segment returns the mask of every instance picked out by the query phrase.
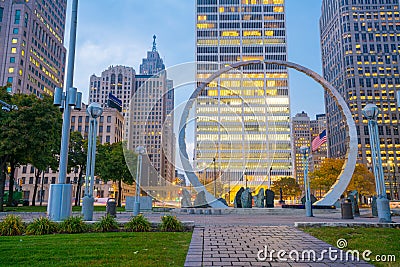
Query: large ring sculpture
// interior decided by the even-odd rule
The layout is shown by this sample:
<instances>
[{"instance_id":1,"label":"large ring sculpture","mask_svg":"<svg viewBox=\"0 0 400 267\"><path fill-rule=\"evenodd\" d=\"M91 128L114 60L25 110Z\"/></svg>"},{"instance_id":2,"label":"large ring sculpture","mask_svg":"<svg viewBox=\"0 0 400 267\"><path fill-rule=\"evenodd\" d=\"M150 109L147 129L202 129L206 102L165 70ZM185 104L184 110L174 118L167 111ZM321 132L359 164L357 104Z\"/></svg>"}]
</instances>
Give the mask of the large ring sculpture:
<instances>
[{"instance_id":1,"label":"large ring sculpture","mask_svg":"<svg viewBox=\"0 0 400 267\"><path fill-rule=\"evenodd\" d=\"M178 141L181 161L187 177L197 192L205 191L207 202L214 208L226 208L227 206L220 202L211 194L207 191L203 184L201 184L188 159L187 149L185 141L186 133L186 123L188 119L190 110L193 106L195 100L210 82L217 78L221 75L233 69L248 65L257 64L270 64L283 66L294 69L307 75L317 82L334 98L345 118L348 127L349 135L349 147L345 157L345 162L341 172L335 183L325 195L322 199L315 203L315 205L334 205L346 189L352 177L356 163L358 151L358 144L356 127L350 111L345 101L336 89L322 77L315 72L307 68L297 64L285 61L264 61L254 60L252 61L243 61L235 63L216 72L205 81L198 86L189 99L182 114L179 130L179 139Z\"/></svg>"}]
</instances>

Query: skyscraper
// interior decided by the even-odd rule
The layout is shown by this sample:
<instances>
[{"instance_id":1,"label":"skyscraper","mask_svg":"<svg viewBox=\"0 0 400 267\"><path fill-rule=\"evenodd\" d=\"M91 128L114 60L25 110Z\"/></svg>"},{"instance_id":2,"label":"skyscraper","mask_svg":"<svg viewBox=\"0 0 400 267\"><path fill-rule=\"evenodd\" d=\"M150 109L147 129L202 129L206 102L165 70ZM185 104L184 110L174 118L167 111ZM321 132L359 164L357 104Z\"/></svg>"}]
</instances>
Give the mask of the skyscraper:
<instances>
[{"instance_id":1,"label":"skyscraper","mask_svg":"<svg viewBox=\"0 0 400 267\"><path fill-rule=\"evenodd\" d=\"M310 123L311 142L316 138L325 130L326 130L326 115L324 114L317 114L315 120L311 120ZM323 143L318 149L318 150L312 152L312 160L310 164L310 170L312 171L319 167L321 163L324 159L328 157L327 144L328 143Z\"/></svg>"},{"instance_id":2,"label":"skyscraper","mask_svg":"<svg viewBox=\"0 0 400 267\"><path fill-rule=\"evenodd\" d=\"M326 129L326 118L325 114L317 114L315 120L311 120L307 113L303 112L297 114L292 119L292 152L294 163L294 176L296 180L299 184L303 184L304 178L304 171L303 154L300 153L300 148L303 146L311 147L312 141L321 133ZM327 156L327 144L323 143L317 150L311 152L311 159L309 162L309 172L313 171L319 167L321 163Z\"/></svg>"},{"instance_id":3,"label":"skyscraper","mask_svg":"<svg viewBox=\"0 0 400 267\"><path fill-rule=\"evenodd\" d=\"M63 44L65 27L67 0L62 0L58 1L52 0L43 1L33 0L29 1L23 0L9 0L7 1L0 1L0 85L10 84L7 90L11 93L19 93L34 94L40 97L43 95L52 95L55 87L63 87L66 55L66 50Z\"/></svg>"},{"instance_id":4,"label":"skyscraper","mask_svg":"<svg viewBox=\"0 0 400 267\"><path fill-rule=\"evenodd\" d=\"M399 66L400 34L399 0L340 0L323 0L320 22L322 56L324 77L336 87L347 103L353 115L359 137L359 161L365 164L371 164L371 157L370 142L367 123L362 114L362 110L367 103L375 103L381 110L378 120L382 159L385 172L386 182L390 184L386 188L395 187L400 190L400 176L399 172L400 158L400 145L399 128L400 110L398 106L398 92L400 88ZM343 157L347 149L346 143L348 137L345 125L339 109L331 97L326 94L325 99L327 121L328 147L330 157ZM394 171L390 172L390 162L394 162Z\"/></svg>"},{"instance_id":5,"label":"skyscraper","mask_svg":"<svg viewBox=\"0 0 400 267\"><path fill-rule=\"evenodd\" d=\"M292 118L292 152L294 163L294 177L299 184L303 184L304 178L304 169L303 154L301 154L300 149L302 146L310 147L311 143L310 120L308 114L304 112L296 114L296 116Z\"/></svg>"},{"instance_id":6,"label":"skyscraper","mask_svg":"<svg viewBox=\"0 0 400 267\"><path fill-rule=\"evenodd\" d=\"M286 68L280 66L259 64L246 66L222 75L211 83L197 100L196 107L195 164L202 179L206 181L216 180L221 172L221 182L225 190L233 193L245 185L257 191L260 186L266 186L271 171L272 180L292 175L290 139L290 122L288 72ZM254 60L287 60L287 51L284 0L197 0L196 9L196 40L197 82L203 81L218 69L239 61Z\"/></svg>"}]
</instances>

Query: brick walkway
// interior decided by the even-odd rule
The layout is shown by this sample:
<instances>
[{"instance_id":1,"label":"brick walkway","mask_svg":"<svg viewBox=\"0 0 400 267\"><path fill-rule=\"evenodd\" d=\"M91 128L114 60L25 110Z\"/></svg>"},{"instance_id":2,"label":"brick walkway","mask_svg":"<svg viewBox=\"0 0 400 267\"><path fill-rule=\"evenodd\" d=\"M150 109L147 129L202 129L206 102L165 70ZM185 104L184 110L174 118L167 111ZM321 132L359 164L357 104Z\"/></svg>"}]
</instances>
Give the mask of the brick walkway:
<instances>
[{"instance_id":1,"label":"brick walkway","mask_svg":"<svg viewBox=\"0 0 400 267\"><path fill-rule=\"evenodd\" d=\"M325 249L329 252L330 245L303 232L291 226L234 226L230 227L214 226L206 226L199 228L195 228L185 264L186 267L205 266L291 266L297 267L304 266L373 266L363 262L345 262L346 254L337 249L332 247L332 255L337 255L338 260L332 262L327 251L321 258L321 252ZM323 258L323 260L312 261L306 252L302 258L302 252L312 250L316 252L316 259ZM264 260L258 260L258 255L260 250L264 250L267 245L267 258ZM296 250L299 254L299 260L293 260L289 256L290 250ZM279 261L277 252L284 249L287 253L280 258L286 258L288 261ZM259 257L265 257L265 253L261 253ZM295 259L297 254L291 254ZM341 254L343 253L342 260L340 260Z\"/></svg>"}]
</instances>

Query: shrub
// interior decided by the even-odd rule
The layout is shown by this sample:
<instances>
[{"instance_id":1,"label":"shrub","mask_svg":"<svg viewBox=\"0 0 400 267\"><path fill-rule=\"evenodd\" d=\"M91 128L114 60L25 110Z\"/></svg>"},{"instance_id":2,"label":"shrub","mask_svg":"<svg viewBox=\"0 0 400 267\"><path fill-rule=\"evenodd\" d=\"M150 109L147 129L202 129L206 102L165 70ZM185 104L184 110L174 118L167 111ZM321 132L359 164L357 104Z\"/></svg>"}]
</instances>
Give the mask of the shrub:
<instances>
[{"instance_id":1,"label":"shrub","mask_svg":"<svg viewBox=\"0 0 400 267\"><path fill-rule=\"evenodd\" d=\"M72 216L60 223L60 227L59 228L61 233L83 233L88 231L89 230L89 226L84 222L82 217L78 216Z\"/></svg>"},{"instance_id":2,"label":"shrub","mask_svg":"<svg viewBox=\"0 0 400 267\"><path fill-rule=\"evenodd\" d=\"M21 217L13 215L7 215L0 224L0 235L5 236L13 236L22 235L24 232L25 227L22 221Z\"/></svg>"},{"instance_id":3,"label":"shrub","mask_svg":"<svg viewBox=\"0 0 400 267\"><path fill-rule=\"evenodd\" d=\"M42 235L56 233L58 232L58 224L49 220L50 219L43 217L39 217L41 218L34 219L33 222L28 225L26 230L26 234L29 235Z\"/></svg>"},{"instance_id":4,"label":"shrub","mask_svg":"<svg viewBox=\"0 0 400 267\"><path fill-rule=\"evenodd\" d=\"M119 227L117 222L115 218L114 217L107 214L107 215L102 217L99 221L94 224L94 230L97 232L108 232L113 230L117 230Z\"/></svg>"},{"instance_id":5,"label":"shrub","mask_svg":"<svg viewBox=\"0 0 400 267\"><path fill-rule=\"evenodd\" d=\"M151 225L149 221L143 216L141 215L137 215L139 216L132 217L129 222L125 225L125 229L129 231L136 232L147 232L151 230Z\"/></svg>"},{"instance_id":6,"label":"shrub","mask_svg":"<svg viewBox=\"0 0 400 267\"><path fill-rule=\"evenodd\" d=\"M176 232L183 231L183 226L182 222L177 219L176 216L167 215L162 217L162 221L160 226L160 230L163 231L172 232Z\"/></svg>"}]
</instances>

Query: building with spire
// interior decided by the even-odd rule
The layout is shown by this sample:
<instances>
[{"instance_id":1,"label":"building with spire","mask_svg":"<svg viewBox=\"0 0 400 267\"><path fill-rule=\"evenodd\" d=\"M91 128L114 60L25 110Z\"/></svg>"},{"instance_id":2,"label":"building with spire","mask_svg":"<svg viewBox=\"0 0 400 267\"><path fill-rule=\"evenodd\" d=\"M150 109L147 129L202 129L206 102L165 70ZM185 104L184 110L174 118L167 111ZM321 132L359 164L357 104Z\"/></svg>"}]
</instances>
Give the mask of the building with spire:
<instances>
[{"instance_id":1,"label":"building with spire","mask_svg":"<svg viewBox=\"0 0 400 267\"><path fill-rule=\"evenodd\" d=\"M142 59L142 63L140 66L140 74L143 75L152 75L158 73L163 70L165 70L165 66L157 50L156 41L156 35L154 35L153 38L153 43L152 50L147 52L147 58Z\"/></svg>"}]
</instances>

